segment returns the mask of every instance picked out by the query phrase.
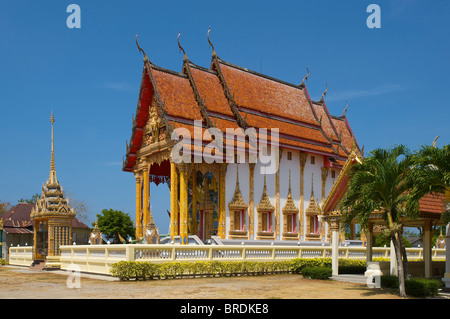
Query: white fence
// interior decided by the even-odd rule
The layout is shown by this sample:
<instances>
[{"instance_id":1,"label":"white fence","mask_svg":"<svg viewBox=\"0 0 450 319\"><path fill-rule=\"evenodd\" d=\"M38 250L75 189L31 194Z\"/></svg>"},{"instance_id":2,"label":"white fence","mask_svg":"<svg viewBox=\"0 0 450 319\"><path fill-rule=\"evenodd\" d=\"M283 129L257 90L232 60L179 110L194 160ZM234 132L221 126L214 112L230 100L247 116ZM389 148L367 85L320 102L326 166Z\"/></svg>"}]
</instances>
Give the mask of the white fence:
<instances>
[{"instance_id":1,"label":"white fence","mask_svg":"<svg viewBox=\"0 0 450 319\"><path fill-rule=\"evenodd\" d=\"M147 261L151 262L216 260L221 261L241 261L245 260L254 261L269 261L286 260L297 258L331 257L332 246L271 246L235 245L170 245L117 244L119 245L69 245L60 247L61 255L59 259L61 269L67 270L70 264L77 264L82 272L108 274L113 264L122 261ZM13 265L30 266L32 262L32 247L10 247L9 263ZM366 248L355 246L344 247L339 246L339 258L352 259L366 259ZM390 258L390 247L372 247L372 257ZM408 261L419 260L423 258L423 248L407 248ZM432 249L432 260L445 260L445 249Z\"/></svg>"},{"instance_id":2,"label":"white fence","mask_svg":"<svg viewBox=\"0 0 450 319\"><path fill-rule=\"evenodd\" d=\"M24 266L31 266L33 262L33 247L31 246L18 246L14 247L10 247L9 250L9 264L13 265Z\"/></svg>"}]
</instances>

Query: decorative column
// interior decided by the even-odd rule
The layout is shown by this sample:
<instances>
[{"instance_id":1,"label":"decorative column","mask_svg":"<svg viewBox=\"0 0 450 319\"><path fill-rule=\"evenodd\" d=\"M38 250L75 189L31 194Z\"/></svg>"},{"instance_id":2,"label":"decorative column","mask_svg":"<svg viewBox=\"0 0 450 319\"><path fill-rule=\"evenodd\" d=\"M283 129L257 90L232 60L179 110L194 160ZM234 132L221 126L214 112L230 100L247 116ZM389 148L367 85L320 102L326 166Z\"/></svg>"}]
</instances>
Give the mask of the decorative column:
<instances>
[{"instance_id":1,"label":"decorative column","mask_svg":"<svg viewBox=\"0 0 450 319\"><path fill-rule=\"evenodd\" d=\"M137 241L140 237L142 237L142 226L141 222L142 210L142 180L141 176L139 172L135 172L136 188L136 226L135 237Z\"/></svg>"},{"instance_id":2,"label":"decorative column","mask_svg":"<svg viewBox=\"0 0 450 319\"><path fill-rule=\"evenodd\" d=\"M192 171L192 221L192 225L191 223L192 231L191 229L192 234L197 235L197 208L197 172L195 168L195 166Z\"/></svg>"},{"instance_id":3,"label":"decorative column","mask_svg":"<svg viewBox=\"0 0 450 319\"><path fill-rule=\"evenodd\" d=\"M321 170L321 179L322 183L321 188L321 208L326 199L326 191L325 189L326 185L326 181L328 174L329 170L330 169L326 167L322 167ZM320 231L321 239L324 240L325 240L325 224L326 223L322 222L320 224Z\"/></svg>"},{"instance_id":4,"label":"decorative column","mask_svg":"<svg viewBox=\"0 0 450 319\"><path fill-rule=\"evenodd\" d=\"M187 169L186 164L180 164L178 167L179 172L180 184L180 240L181 244L187 244L188 242L187 222L188 208L188 186Z\"/></svg>"},{"instance_id":5,"label":"decorative column","mask_svg":"<svg viewBox=\"0 0 450 319\"><path fill-rule=\"evenodd\" d=\"M3 220L0 220L0 259L2 259L3 243Z\"/></svg>"},{"instance_id":6,"label":"decorative column","mask_svg":"<svg viewBox=\"0 0 450 319\"><path fill-rule=\"evenodd\" d=\"M149 213L150 200L149 195L150 191L150 187L149 182L150 184L149 175L149 166L150 165L146 164L143 170L143 190L144 194L143 195L143 223L141 229L144 230L149 221L149 217L150 211Z\"/></svg>"},{"instance_id":7,"label":"decorative column","mask_svg":"<svg viewBox=\"0 0 450 319\"><path fill-rule=\"evenodd\" d=\"M279 180L280 172L280 168L279 164L279 160L277 164L278 168L275 174L275 218L274 222L275 224L274 235L274 239L277 240L280 233L280 178ZM280 155L281 157L281 153L280 151Z\"/></svg>"},{"instance_id":8,"label":"decorative column","mask_svg":"<svg viewBox=\"0 0 450 319\"><path fill-rule=\"evenodd\" d=\"M249 227L248 239L251 239L253 234L253 238L255 238L254 233L254 181L254 175L255 163L249 163L249 205L248 209Z\"/></svg>"},{"instance_id":9,"label":"decorative column","mask_svg":"<svg viewBox=\"0 0 450 319\"><path fill-rule=\"evenodd\" d=\"M39 221L34 221L33 224L33 260L34 260L38 259L37 242L37 234L39 230Z\"/></svg>"},{"instance_id":10,"label":"decorative column","mask_svg":"<svg viewBox=\"0 0 450 319\"><path fill-rule=\"evenodd\" d=\"M332 234L332 274L333 276L338 275L338 270L339 242L339 222L337 221L331 221L330 226Z\"/></svg>"},{"instance_id":11,"label":"decorative column","mask_svg":"<svg viewBox=\"0 0 450 319\"><path fill-rule=\"evenodd\" d=\"M425 222L424 228L423 241L423 256L425 271L424 270L425 278L431 278L432 276L432 232L431 221L427 219Z\"/></svg>"},{"instance_id":12,"label":"decorative column","mask_svg":"<svg viewBox=\"0 0 450 319\"><path fill-rule=\"evenodd\" d=\"M171 161L170 164L170 184L171 182L170 191L170 202L171 218L170 223L171 221L170 229L171 233L170 235L172 239L179 234L178 225L178 179L177 168L175 163Z\"/></svg>"},{"instance_id":13,"label":"decorative column","mask_svg":"<svg viewBox=\"0 0 450 319\"><path fill-rule=\"evenodd\" d=\"M225 239L226 221L226 215L225 194L225 185L226 163L224 163L219 166L219 194L218 198L219 202L219 218L218 235L221 239Z\"/></svg>"},{"instance_id":14,"label":"decorative column","mask_svg":"<svg viewBox=\"0 0 450 319\"><path fill-rule=\"evenodd\" d=\"M445 291L449 291L450 293L450 224L449 222L446 226L446 235L445 244L446 254L445 271L444 276L442 279L445 285Z\"/></svg>"},{"instance_id":15,"label":"decorative column","mask_svg":"<svg viewBox=\"0 0 450 319\"><path fill-rule=\"evenodd\" d=\"M299 197L300 195L299 202L299 222L298 226L299 236L299 240L301 240L304 232L303 231L304 223L303 225L304 204L304 170L306 162L307 156L307 154L303 152L300 152L299 161L300 168L299 183Z\"/></svg>"},{"instance_id":16,"label":"decorative column","mask_svg":"<svg viewBox=\"0 0 450 319\"><path fill-rule=\"evenodd\" d=\"M445 291L450 291L450 224L449 222L446 226L446 237L445 242L446 256L445 269L444 278L442 278L443 283L444 281L445 287ZM445 193L446 207L447 210L450 210L450 189L447 189Z\"/></svg>"}]
</instances>

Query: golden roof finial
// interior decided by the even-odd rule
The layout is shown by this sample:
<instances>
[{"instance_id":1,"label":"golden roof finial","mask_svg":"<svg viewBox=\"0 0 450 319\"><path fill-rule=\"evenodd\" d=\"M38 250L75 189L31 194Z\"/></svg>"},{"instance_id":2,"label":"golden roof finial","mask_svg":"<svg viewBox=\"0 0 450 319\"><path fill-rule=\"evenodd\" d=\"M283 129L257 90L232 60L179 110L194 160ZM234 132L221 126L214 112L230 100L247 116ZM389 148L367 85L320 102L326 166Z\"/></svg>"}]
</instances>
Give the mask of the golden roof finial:
<instances>
[{"instance_id":1,"label":"golden roof finial","mask_svg":"<svg viewBox=\"0 0 450 319\"><path fill-rule=\"evenodd\" d=\"M211 32L211 28L210 26L207 33L207 37L208 41L210 47L212 47L213 51L212 55L215 56L216 56L215 48L214 47L210 40L209 36L210 30Z\"/></svg>"},{"instance_id":2,"label":"golden roof finial","mask_svg":"<svg viewBox=\"0 0 450 319\"><path fill-rule=\"evenodd\" d=\"M184 49L183 48L180 44L179 37L180 39L181 32L180 30L177 38L177 40L180 52L182 51L184 55L183 59L186 60L187 60L187 56Z\"/></svg>"},{"instance_id":3,"label":"golden roof finial","mask_svg":"<svg viewBox=\"0 0 450 319\"><path fill-rule=\"evenodd\" d=\"M342 114L341 117L345 117L348 107L348 101L346 101L346 104L345 109L344 109Z\"/></svg>"},{"instance_id":4,"label":"golden roof finial","mask_svg":"<svg viewBox=\"0 0 450 319\"><path fill-rule=\"evenodd\" d=\"M142 52L144 56L144 62L147 62L148 60L148 59L145 52L139 45L137 40L138 34L136 33L135 39L137 47L138 47L139 52Z\"/></svg>"},{"instance_id":5,"label":"golden roof finial","mask_svg":"<svg viewBox=\"0 0 450 319\"><path fill-rule=\"evenodd\" d=\"M320 101L322 104L324 101L324 97L326 96L327 92L327 83L326 81L326 86L325 90L322 95Z\"/></svg>"},{"instance_id":6,"label":"golden roof finial","mask_svg":"<svg viewBox=\"0 0 450 319\"><path fill-rule=\"evenodd\" d=\"M301 84L299 85L303 87L304 87L307 80L309 76L309 69L307 65L306 67L307 73L305 77L303 79Z\"/></svg>"},{"instance_id":7,"label":"golden roof finial","mask_svg":"<svg viewBox=\"0 0 450 319\"><path fill-rule=\"evenodd\" d=\"M54 119L53 112L52 110L50 121L52 126L51 133L51 158L50 177L49 182L52 184L57 183L55 166L54 151L54 132L53 125L55 121Z\"/></svg>"}]
</instances>

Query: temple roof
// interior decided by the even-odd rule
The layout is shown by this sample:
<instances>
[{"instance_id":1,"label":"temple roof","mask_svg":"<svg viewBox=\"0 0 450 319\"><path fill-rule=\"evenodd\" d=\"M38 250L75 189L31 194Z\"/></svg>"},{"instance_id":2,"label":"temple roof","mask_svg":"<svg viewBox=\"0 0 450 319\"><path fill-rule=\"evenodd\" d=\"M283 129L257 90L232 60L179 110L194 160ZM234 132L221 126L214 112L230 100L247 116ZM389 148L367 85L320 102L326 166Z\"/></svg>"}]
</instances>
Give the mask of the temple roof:
<instances>
[{"instance_id":1,"label":"temple roof","mask_svg":"<svg viewBox=\"0 0 450 319\"><path fill-rule=\"evenodd\" d=\"M304 84L293 84L232 64L221 59L213 51L211 67L207 69L190 62L180 44L180 49L184 54L182 71L178 72L165 69L150 62L144 52L144 67L136 114L133 119L132 134L123 163L123 171L133 171L139 149L143 147L145 126L149 120L149 111L154 103L157 107L157 112L165 124L168 131L183 127L193 132L194 120L202 120L204 130L211 127L219 128L225 134L225 128L255 128L259 135L259 129L279 129L279 147L323 155L334 159L330 165L341 167L349 155L350 145L355 138L345 114L339 117L331 116L323 99L313 103Z\"/></svg>"}]
</instances>

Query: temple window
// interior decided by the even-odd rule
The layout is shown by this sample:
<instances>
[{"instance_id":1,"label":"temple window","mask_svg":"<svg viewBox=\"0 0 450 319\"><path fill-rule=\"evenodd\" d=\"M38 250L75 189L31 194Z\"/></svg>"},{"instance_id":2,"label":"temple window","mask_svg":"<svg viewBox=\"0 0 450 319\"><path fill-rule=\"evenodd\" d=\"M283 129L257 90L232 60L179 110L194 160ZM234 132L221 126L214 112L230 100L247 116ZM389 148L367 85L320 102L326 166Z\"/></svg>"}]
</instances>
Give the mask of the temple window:
<instances>
[{"instance_id":1,"label":"temple window","mask_svg":"<svg viewBox=\"0 0 450 319\"><path fill-rule=\"evenodd\" d=\"M311 156L311 164L315 164L315 156Z\"/></svg>"},{"instance_id":2,"label":"temple window","mask_svg":"<svg viewBox=\"0 0 450 319\"><path fill-rule=\"evenodd\" d=\"M244 211L242 210L235 210L233 215L234 223L234 230L243 231L246 229L244 227L245 223L245 218Z\"/></svg>"},{"instance_id":3,"label":"temple window","mask_svg":"<svg viewBox=\"0 0 450 319\"><path fill-rule=\"evenodd\" d=\"M287 214L286 217L286 228L287 232L291 233L295 233L296 232L295 221L295 214Z\"/></svg>"},{"instance_id":4,"label":"temple window","mask_svg":"<svg viewBox=\"0 0 450 319\"><path fill-rule=\"evenodd\" d=\"M272 212L262 212L261 215L261 231L266 232L271 232L272 230Z\"/></svg>"}]
</instances>

